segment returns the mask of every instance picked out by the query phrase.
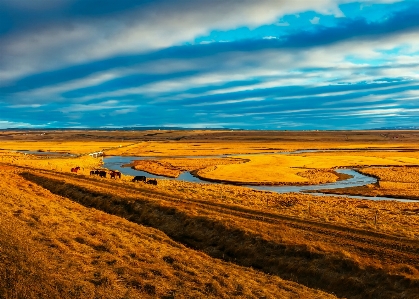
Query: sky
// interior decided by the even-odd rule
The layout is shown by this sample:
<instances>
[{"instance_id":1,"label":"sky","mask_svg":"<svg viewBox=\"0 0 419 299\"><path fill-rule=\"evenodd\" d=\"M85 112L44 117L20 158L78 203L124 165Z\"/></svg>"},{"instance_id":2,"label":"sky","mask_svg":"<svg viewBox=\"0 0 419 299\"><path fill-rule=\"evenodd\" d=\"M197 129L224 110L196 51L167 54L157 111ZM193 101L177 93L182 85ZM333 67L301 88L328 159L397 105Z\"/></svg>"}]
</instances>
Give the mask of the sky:
<instances>
[{"instance_id":1,"label":"sky","mask_svg":"<svg viewBox=\"0 0 419 299\"><path fill-rule=\"evenodd\" d=\"M0 0L0 128L90 128L153 127L216 128L273 130L351 130L401 126L419 126L419 1L375 0L117 0Z\"/></svg>"}]
</instances>

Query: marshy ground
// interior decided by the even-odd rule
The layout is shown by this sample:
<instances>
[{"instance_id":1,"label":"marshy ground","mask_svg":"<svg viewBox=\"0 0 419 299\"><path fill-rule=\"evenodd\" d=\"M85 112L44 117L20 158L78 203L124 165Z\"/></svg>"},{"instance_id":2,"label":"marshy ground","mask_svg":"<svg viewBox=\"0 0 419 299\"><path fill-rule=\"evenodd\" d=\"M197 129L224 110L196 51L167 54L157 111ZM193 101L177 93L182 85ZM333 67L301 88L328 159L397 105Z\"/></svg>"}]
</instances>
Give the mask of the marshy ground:
<instances>
[{"instance_id":1,"label":"marshy ground","mask_svg":"<svg viewBox=\"0 0 419 299\"><path fill-rule=\"evenodd\" d=\"M419 131L390 132L279 132L179 131L109 132L77 131L31 132L9 132L1 132L0 169L2 179L0 183L0 262L7 267L0 268L0 298L183 298L419 298L419 203L349 199L344 194L391 196L418 199L419 163ZM316 184L340 179L332 170L341 167L352 167L379 179L377 184L350 190L332 190L343 195L332 197L294 193L280 194L224 184L200 184L159 179L157 186L130 182L132 177L124 175L120 181L89 176L89 170L101 167L101 159L83 155L76 157L42 157L13 152L13 150L34 150L67 152L81 154L104 150L107 155L150 156L152 160L141 166L162 174L175 170L194 170L201 176L220 181L286 184ZM336 151L280 155L272 154L301 149L332 149ZM193 158L193 156L214 156L222 154L259 154L225 158ZM70 167L81 166L79 174L70 173Z\"/></svg>"}]
</instances>

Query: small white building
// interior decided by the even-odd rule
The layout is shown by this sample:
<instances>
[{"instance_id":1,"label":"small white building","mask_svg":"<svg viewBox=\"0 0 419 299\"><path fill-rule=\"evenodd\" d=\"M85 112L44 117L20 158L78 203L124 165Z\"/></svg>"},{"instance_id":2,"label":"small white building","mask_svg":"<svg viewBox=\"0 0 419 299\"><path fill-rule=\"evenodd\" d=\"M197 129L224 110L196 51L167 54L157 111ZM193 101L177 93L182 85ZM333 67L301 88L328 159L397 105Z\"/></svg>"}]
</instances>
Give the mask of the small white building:
<instances>
[{"instance_id":1,"label":"small white building","mask_svg":"<svg viewBox=\"0 0 419 299\"><path fill-rule=\"evenodd\" d=\"M91 153L89 155L95 158L103 156L103 152L101 151L97 152Z\"/></svg>"}]
</instances>

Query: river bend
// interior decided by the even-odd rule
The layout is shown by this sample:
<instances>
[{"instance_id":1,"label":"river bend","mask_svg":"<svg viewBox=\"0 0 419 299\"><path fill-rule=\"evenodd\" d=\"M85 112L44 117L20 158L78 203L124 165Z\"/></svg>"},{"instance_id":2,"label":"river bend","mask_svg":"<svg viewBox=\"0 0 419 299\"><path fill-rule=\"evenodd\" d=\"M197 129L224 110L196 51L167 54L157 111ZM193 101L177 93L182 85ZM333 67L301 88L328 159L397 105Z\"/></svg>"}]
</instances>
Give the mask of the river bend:
<instances>
[{"instance_id":1,"label":"river bend","mask_svg":"<svg viewBox=\"0 0 419 299\"><path fill-rule=\"evenodd\" d=\"M377 182L377 178L370 177L362 174L352 169L336 169L335 172L346 174L352 176L351 178L337 182L316 185L294 186L253 186L243 184L242 186L248 187L257 190L269 191L279 193L300 192L321 190L324 189L333 189L351 187L357 187L375 183ZM143 175L149 178L154 178L170 180L175 180L199 183L215 184L217 183L202 180L194 176L188 171L184 172L176 178L172 178L151 174L143 171L139 171L128 167L122 167L122 165L130 164L134 160L149 159L153 159L157 157L135 157L113 156L103 158L105 168L110 169L117 170L126 175L133 175L131 176ZM322 193L309 193L313 195L330 196L337 196L358 199L381 200L391 200L403 202L419 202L419 200L415 200L384 197L353 196L351 195L337 195Z\"/></svg>"}]
</instances>

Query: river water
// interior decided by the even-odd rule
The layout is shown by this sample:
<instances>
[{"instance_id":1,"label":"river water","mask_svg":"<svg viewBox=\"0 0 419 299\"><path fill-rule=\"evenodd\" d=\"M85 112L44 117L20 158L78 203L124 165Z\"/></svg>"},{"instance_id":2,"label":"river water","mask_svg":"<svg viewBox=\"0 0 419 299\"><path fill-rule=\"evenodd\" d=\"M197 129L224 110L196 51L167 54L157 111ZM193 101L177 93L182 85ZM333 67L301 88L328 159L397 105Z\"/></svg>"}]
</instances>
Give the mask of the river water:
<instances>
[{"instance_id":1,"label":"river water","mask_svg":"<svg viewBox=\"0 0 419 299\"><path fill-rule=\"evenodd\" d=\"M352 169L335 169L336 172L353 176L348 179L331 183L315 185L299 186L259 186L241 185L257 190L269 191L279 193L313 191L325 189L333 189L351 187L357 187L366 185L376 183L377 179L362 174ZM190 172L186 171L184 172L176 178L172 178L151 174L143 171L139 171L128 167L121 167L125 164L130 164L133 160L152 159L156 157L134 157L112 156L103 158L104 165L103 166L108 169L119 170L122 174L135 176L140 175L146 176L148 178L154 178L170 180L177 180L197 183L218 184L213 182L205 181L193 176ZM402 199L398 199L386 197L372 197L362 196L338 195L342 197L358 199L379 200L392 200L404 202L419 202L419 200ZM333 194L319 193L309 193L313 195L330 196L338 196ZM193 156L192 158L203 158L201 157ZM220 156L211 156L215 158Z\"/></svg>"}]
</instances>

